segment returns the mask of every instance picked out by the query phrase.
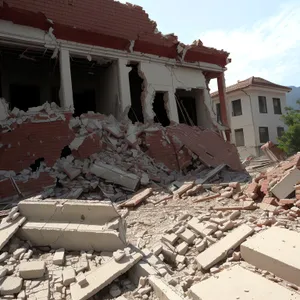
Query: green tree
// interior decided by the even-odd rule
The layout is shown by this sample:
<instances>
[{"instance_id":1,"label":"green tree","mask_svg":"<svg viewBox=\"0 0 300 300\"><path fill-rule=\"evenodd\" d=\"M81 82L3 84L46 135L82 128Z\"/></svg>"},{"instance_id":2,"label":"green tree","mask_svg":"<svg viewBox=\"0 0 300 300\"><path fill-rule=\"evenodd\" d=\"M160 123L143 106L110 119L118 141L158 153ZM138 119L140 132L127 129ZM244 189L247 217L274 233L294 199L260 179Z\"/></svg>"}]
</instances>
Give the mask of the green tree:
<instances>
[{"instance_id":1,"label":"green tree","mask_svg":"<svg viewBox=\"0 0 300 300\"><path fill-rule=\"evenodd\" d=\"M289 155L291 155L299 151L300 151L300 98L297 102L298 107L299 105L299 110L289 107L286 108L286 114L281 117L284 122L288 127L288 128L280 138L278 138L279 144L279 148L286 152Z\"/></svg>"}]
</instances>

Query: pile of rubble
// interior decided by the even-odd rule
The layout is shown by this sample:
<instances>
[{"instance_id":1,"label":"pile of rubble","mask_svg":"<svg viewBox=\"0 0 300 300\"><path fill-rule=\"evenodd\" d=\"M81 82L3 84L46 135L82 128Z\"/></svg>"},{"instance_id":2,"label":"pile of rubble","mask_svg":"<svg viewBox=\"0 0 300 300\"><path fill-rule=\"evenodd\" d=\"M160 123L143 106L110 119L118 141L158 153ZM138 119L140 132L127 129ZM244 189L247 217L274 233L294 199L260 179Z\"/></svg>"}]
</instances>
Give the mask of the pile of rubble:
<instances>
[{"instance_id":1,"label":"pile of rubble","mask_svg":"<svg viewBox=\"0 0 300 300\"><path fill-rule=\"evenodd\" d=\"M54 197L68 199L108 199L114 202L124 200L135 191L141 187L149 185L164 187L176 180L181 180L185 174L199 176L222 164L238 174L243 171L236 148L223 140L222 136L211 130L202 130L197 127L192 127L182 124L176 124L166 127L150 124L133 124L126 118L120 123L112 116L107 117L103 115L94 113L85 114L75 118L69 113L65 112L54 104L46 103L39 107L31 108L26 112L14 108L3 117L0 123L2 128L0 154L0 195L3 200L22 193L24 197L43 192L41 198ZM224 177L220 180L233 180ZM224 147L222 152L217 150ZM6 104L2 98L2 105Z\"/></svg>"}]
</instances>

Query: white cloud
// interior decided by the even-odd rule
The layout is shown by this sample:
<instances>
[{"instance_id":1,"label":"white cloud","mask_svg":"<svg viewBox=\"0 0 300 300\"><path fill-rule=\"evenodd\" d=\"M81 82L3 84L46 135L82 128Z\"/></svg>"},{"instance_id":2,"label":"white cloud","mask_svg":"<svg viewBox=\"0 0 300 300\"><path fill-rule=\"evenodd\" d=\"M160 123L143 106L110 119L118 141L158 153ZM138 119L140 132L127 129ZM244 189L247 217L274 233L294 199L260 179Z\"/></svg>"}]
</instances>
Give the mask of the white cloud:
<instances>
[{"instance_id":1,"label":"white cloud","mask_svg":"<svg viewBox=\"0 0 300 300\"><path fill-rule=\"evenodd\" d=\"M255 24L250 28L241 28L231 31L221 31L223 30L205 32L201 37L202 42L207 46L225 50L229 52L233 62L228 65L228 70L226 73L226 84L229 85L252 76L258 76L279 84L292 85L300 85L300 2L297 3L291 3L283 6L280 14L271 17L261 22ZM211 90L215 90L216 87L214 83Z\"/></svg>"}]
</instances>

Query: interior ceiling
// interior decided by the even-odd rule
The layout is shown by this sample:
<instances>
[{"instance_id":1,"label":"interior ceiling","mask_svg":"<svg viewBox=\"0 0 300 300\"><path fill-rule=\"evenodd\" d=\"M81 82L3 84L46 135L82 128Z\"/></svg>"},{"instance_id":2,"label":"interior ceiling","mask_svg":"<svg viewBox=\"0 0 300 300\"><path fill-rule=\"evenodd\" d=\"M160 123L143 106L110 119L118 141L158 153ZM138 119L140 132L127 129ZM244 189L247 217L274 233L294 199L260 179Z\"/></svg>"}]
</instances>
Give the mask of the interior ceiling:
<instances>
[{"instance_id":1,"label":"interior ceiling","mask_svg":"<svg viewBox=\"0 0 300 300\"><path fill-rule=\"evenodd\" d=\"M0 57L4 55L12 56L17 59L25 59L34 62L38 62L42 60L51 60L56 61L54 60L59 57L51 58L55 50L31 45L25 45L13 44L4 42L0 42ZM109 66L114 61L108 58L100 57L94 57L88 56L84 57L70 54L71 65L75 66L79 66L87 68L105 68Z\"/></svg>"}]
</instances>

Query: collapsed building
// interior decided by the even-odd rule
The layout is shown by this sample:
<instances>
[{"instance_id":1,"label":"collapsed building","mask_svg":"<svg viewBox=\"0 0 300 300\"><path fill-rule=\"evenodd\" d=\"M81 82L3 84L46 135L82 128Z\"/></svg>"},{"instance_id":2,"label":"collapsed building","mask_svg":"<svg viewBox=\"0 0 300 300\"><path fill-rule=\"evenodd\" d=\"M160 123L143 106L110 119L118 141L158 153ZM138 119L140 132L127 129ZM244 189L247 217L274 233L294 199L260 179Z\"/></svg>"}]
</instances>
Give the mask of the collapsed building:
<instances>
[{"instance_id":1,"label":"collapsed building","mask_svg":"<svg viewBox=\"0 0 300 300\"><path fill-rule=\"evenodd\" d=\"M229 61L229 53L204 46L200 40L190 45L183 45L174 34L163 35L141 7L109 0L101 2L91 0L85 4L72 1L59 2L60 13L56 10L57 3L52 2L45 4L30 3L22 4L18 1L2 1L0 8L0 22L1 80L0 95L3 99L0 104L1 131L0 163L1 175L1 198L16 196L15 181L21 192L30 193L38 192L62 179L50 172L58 160L71 154L83 161L108 146L115 147L122 154L130 147L144 152L157 163L163 164L169 176L172 171L182 172L189 169L198 160L207 167L215 167L224 163L237 172L242 169L235 147L230 144L230 131L226 117L224 72ZM213 79L217 79L220 98L221 122L217 120L211 101L208 83ZM161 177L159 172L150 173L151 180ZM64 169L73 167L64 162ZM126 142L117 144L120 137ZM225 147L222 153L218 150Z\"/></svg>"},{"instance_id":2,"label":"collapsed building","mask_svg":"<svg viewBox=\"0 0 300 300\"><path fill-rule=\"evenodd\" d=\"M185 46L173 35L163 36L140 7L109 0L26 2L11 0L0 2L0 37L1 64L0 107L0 194L1 204L0 219L0 299L39 300L129 300L244 299L299 299L300 269L298 261L300 204L300 153L286 160L268 144L264 149L270 159L250 160L246 171L252 172L252 182L240 161L236 148L230 142L224 94L224 73L229 53L205 47L200 41ZM216 78L218 82L222 118L219 123L210 103L208 82Z\"/></svg>"}]
</instances>

